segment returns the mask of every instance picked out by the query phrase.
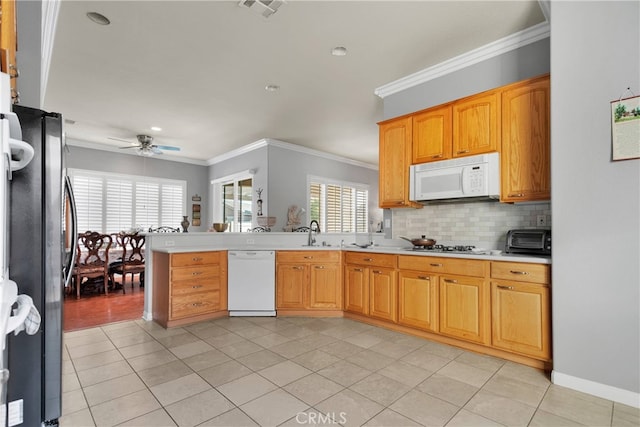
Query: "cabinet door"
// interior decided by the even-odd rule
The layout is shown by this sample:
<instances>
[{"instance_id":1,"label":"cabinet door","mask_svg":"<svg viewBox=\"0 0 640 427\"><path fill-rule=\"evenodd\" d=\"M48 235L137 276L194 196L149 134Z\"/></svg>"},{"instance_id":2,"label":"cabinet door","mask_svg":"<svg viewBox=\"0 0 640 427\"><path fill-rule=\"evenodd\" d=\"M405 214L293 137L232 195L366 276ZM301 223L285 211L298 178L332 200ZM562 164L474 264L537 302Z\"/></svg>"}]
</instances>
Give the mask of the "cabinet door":
<instances>
[{"instance_id":1,"label":"cabinet door","mask_svg":"<svg viewBox=\"0 0 640 427\"><path fill-rule=\"evenodd\" d=\"M544 360L550 360L550 325L549 290L547 286L506 281L492 281L491 286L492 314L492 345L499 348L520 353Z\"/></svg>"},{"instance_id":2,"label":"cabinet door","mask_svg":"<svg viewBox=\"0 0 640 427\"><path fill-rule=\"evenodd\" d=\"M365 267L350 265L346 265L344 281L345 288L344 297L345 305L344 310L365 315L369 313L369 269Z\"/></svg>"},{"instance_id":3,"label":"cabinet door","mask_svg":"<svg viewBox=\"0 0 640 427\"><path fill-rule=\"evenodd\" d=\"M398 323L417 328L430 331L437 332L438 328L438 276L412 271L402 271L399 273L398 294L399 303L398 306Z\"/></svg>"},{"instance_id":4,"label":"cabinet door","mask_svg":"<svg viewBox=\"0 0 640 427\"><path fill-rule=\"evenodd\" d=\"M0 70L5 73L11 76L10 81L12 102L17 102L17 85L18 69L16 61L17 41L16 10L16 0L0 0Z\"/></svg>"},{"instance_id":5,"label":"cabinet door","mask_svg":"<svg viewBox=\"0 0 640 427\"><path fill-rule=\"evenodd\" d=\"M440 333L483 344L488 344L490 340L490 295L488 286L484 279L459 276L441 276L440 281Z\"/></svg>"},{"instance_id":6,"label":"cabinet door","mask_svg":"<svg viewBox=\"0 0 640 427\"><path fill-rule=\"evenodd\" d=\"M451 105L435 108L413 116L412 164L422 163L451 158L452 154L452 112Z\"/></svg>"},{"instance_id":7,"label":"cabinet door","mask_svg":"<svg viewBox=\"0 0 640 427\"><path fill-rule=\"evenodd\" d=\"M277 309L284 308L298 308L303 309L306 305L306 286L308 274L308 266L303 264L280 264L277 266L276 297Z\"/></svg>"},{"instance_id":8,"label":"cabinet door","mask_svg":"<svg viewBox=\"0 0 640 427\"><path fill-rule=\"evenodd\" d=\"M342 305L342 289L340 277L339 264L311 264L310 267L309 307L321 309L341 309Z\"/></svg>"},{"instance_id":9,"label":"cabinet door","mask_svg":"<svg viewBox=\"0 0 640 427\"><path fill-rule=\"evenodd\" d=\"M466 98L453 104L453 157L458 157L478 154L497 151L499 147L499 121L500 117L499 112L500 105L498 93L494 91Z\"/></svg>"},{"instance_id":10,"label":"cabinet door","mask_svg":"<svg viewBox=\"0 0 640 427\"><path fill-rule=\"evenodd\" d=\"M535 79L522 84L515 85L503 92L502 97L502 144L501 164L502 182L501 201L510 202L540 200L550 200L550 91L549 76L539 79Z\"/></svg>"},{"instance_id":11,"label":"cabinet door","mask_svg":"<svg viewBox=\"0 0 640 427\"><path fill-rule=\"evenodd\" d=\"M369 308L369 312L370 316L375 317L394 322L397 322L397 289L396 274L395 270L383 268L372 267L370 275Z\"/></svg>"},{"instance_id":12,"label":"cabinet door","mask_svg":"<svg viewBox=\"0 0 640 427\"><path fill-rule=\"evenodd\" d=\"M412 124L412 117L406 117L381 124L379 130L380 134L379 147L379 204L381 208L387 208L406 207L412 205L408 202L409 180L409 168L411 152Z\"/></svg>"}]
</instances>

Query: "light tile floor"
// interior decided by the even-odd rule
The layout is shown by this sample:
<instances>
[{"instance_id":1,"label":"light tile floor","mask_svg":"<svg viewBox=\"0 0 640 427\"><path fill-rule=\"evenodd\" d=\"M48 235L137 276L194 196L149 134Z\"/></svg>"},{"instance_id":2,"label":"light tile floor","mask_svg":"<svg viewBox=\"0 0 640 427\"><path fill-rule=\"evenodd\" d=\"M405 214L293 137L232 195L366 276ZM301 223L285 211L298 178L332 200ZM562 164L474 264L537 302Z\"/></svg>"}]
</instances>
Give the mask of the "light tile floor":
<instances>
[{"instance_id":1,"label":"light tile floor","mask_svg":"<svg viewBox=\"0 0 640 427\"><path fill-rule=\"evenodd\" d=\"M562 426L577 425L600 426L640 426L640 410L550 384L548 377L540 371L514 363L341 318L226 318L168 330L154 323L141 320L118 323L64 334L62 427L83 426L298 426L303 425L386 426Z\"/></svg>"}]
</instances>

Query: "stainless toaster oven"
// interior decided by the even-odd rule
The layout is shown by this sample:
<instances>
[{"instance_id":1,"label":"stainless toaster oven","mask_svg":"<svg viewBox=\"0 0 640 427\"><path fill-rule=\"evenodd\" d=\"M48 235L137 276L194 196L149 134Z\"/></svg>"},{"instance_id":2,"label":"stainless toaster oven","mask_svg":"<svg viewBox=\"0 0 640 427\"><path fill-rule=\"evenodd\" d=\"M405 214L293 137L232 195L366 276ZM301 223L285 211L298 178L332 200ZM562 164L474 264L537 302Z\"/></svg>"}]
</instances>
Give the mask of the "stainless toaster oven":
<instances>
[{"instance_id":1,"label":"stainless toaster oven","mask_svg":"<svg viewBox=\"0 0 640 427\"><path fill-rule=\"evenodd\" d=\"M551 230L547 229L517 229L515 230L509 230L507 234L505 249L505 253L520 254L545 255L551 255Z\"/></svg>"}]
</instances>

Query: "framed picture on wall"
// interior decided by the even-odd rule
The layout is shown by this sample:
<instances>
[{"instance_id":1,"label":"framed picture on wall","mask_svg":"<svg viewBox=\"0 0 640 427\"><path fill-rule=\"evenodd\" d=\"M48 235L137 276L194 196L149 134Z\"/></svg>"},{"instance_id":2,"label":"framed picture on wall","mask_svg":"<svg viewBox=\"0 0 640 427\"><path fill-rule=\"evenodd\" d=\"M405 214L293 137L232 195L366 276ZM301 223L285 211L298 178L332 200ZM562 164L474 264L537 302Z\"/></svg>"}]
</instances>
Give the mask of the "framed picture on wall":
<instances>
[{"instance_id":1,"label":"framed picture on wall","mask_svg":"<svg viewBox=\"0 0 640 427\"><path fill-rule=\"evenodd\" d=\"M640 158L640 95L611 102L612 127L612 161Z\"/></svg>"}]
</instances>

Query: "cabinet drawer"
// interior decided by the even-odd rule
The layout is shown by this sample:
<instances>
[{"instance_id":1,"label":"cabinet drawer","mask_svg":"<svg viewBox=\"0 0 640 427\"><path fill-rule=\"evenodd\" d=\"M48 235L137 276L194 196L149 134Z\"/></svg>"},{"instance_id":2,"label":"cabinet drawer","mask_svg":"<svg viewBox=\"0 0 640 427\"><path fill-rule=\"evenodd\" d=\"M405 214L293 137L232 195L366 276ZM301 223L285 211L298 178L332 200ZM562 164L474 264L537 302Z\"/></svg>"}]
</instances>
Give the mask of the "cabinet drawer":
<instances>
[{"instance_id":1,"label":"cabinet drawer","mask_svg":"<svg viewBox=\"0 0 640 427\"><path fill-rule=\"evenodd\" d=\"M191 266L209 264L215 264L220 262L220 252L216 251L211 252L196 252L186 253L172 254L171 259L171 267L176 267Z\"/></svg>"},{"instance_id":2,"label":"cabinet drawer","mask_svg":"<svg viewBox=\"0 0 640 427\"><path fill-rule=\"evenodd\" d=\"M485 277L488 272L490 262L482 260L474 260L459 258L431 257L432 256L410 256L400 255L398 258L398 265L400 269L438 273L454 274L466 276Z\"/></svg>"},{"instance_id":3,"label":"cabinet drawer","mask_svg":"<svg viewBox=\"0 0 640 427\"><path fill-rule=\"evenodd\" d=\"M397 260L397 256L395 255L372 253L351 252L347 252L345 256L345 263L352 264L371 265L375 266L392 268L396 268Z\"/></svg>"},{"instance_id":4,"label":"cabinet drawer","mask_svg":"<svg viewBox=\"0 0 640 427\"><path fill-rule=\"evenodd\" d=\"M318 262L338 262L340 258L340 253L337 251L277 251L277 262L297 263Z\"/></svg>"},{"instance_id":5,"label":"cabinet drawer","mask_svg":"<svg viewBox=\"0 0 640 427\"><path fill-rule=\"evenodd\" d=\"M174 319L181 318L218 310L220 303L220 292L216 291L212 291L208 292L203 292L193 293L189 295L180 296L172 298L171 309L171 318Z\"/></svg>"},{"instance_id":6,"label":"cabinet drawer","mask_svg":"<svg viewBox=\"0 0 640 427\"><path fill-rule=\"evenodd\" d=\"M220 281L218 277L214 278L210 278L202 280L192 281L194 280L184 281L176 281L172 283L171 290L171 295L174 296L186 295L198 292L209 291L220 291Z\"/></svg>"},{"instance_id":7,"label":"cabinet drawer","mask_svg":"<svg viewBox=\"0 0 640 427\"><path fill-rule=\"evenodd\" d=\"M192 280L203 280L210 279L215 277L219 277L220 273L220 266L216 265L208 265L204 266L196 266L179 268L175 268L171 269L171 281Z\"/></svg>"},{"instance_id":8,"label":"cabinet drawer","mask_svg":"<svg viewBox=\"0 0 640 427\"><path fill-rule=\"evenodd\" d=\"M491 277L494 278L525 282L529 282L545 284L550 284L550 266L542 264L521 263L511 262L491 262Z\"/></svg>"}]
</instances>

